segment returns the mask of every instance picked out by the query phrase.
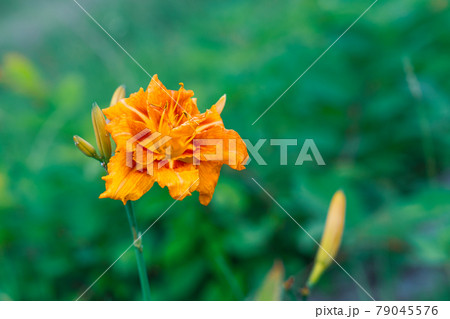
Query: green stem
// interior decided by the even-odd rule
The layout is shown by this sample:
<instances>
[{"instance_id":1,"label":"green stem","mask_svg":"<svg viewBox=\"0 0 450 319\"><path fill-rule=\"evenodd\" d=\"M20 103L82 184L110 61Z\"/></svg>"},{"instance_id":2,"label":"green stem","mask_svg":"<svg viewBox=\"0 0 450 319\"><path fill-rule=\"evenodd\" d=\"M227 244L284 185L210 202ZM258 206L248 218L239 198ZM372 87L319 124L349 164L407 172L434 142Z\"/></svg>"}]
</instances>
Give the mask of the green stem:
<instances>
[{"instance_id":1,"label":"green stem","mask_svg":"<svg viewBox=\"0 0 450 319\"><path fill-rule=\"evenodd\" d=\"M139 275L142 291L144 301L151 301L150 294L150 288L144 259L142 241L138 229L132 201L127 201L125 206L130 227L133 237L138 268Z\"/></svg>"}]
</instances>

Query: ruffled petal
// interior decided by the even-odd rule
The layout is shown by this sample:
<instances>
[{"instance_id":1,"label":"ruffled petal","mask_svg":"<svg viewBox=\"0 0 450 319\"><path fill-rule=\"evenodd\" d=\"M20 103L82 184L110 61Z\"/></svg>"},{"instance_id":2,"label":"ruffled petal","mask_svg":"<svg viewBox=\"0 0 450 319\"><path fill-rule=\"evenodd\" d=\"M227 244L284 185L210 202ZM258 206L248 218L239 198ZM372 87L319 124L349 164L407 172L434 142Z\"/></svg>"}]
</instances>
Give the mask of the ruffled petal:
<instances>
[{"instance_id":1,"label":"ruffled petal","mask_svg":"<svg viewBox=\"0 0 450 319\"><path fill-rule=\"evenodd\" d=\"M147 94L148 112L150 117L152 116L151 109L161 111L166 107L171 108L167 111L172 121L177 121L181 118L181 123L194 116L200 113L197 107L196 99L192 98L195 93L191 90L186 90L183 86L177 91L167 89L158 78L158 76L154 75L147 89ZM182 116L185 112L187 116L186 119Z\"/></svg>"},{"instance_id":2,"label":"ruffled petal","mask_svg":"<svg viewBox=\"0 0 450 319\"><path fill-rule=\"evenodd\" d=\"M209 204L211 200L216 186L220 175L221 168L223 164L220 162L201 162L199 166L199 178L200 183L197 189L199 193L199 200L201 204L205 206Z\"/></svg>"},{"instance_id":3,"label":"ruffled petal","mask_svg":"<svg viewBox=\"0 0 450 319\"><path fill-rule=\"evenodd\" d=\"M177 200L182 200L196 190L199 184L199 173L198 168L191 164L175 161L178 167L171 168L165 167L160 168L154 170L155 179L162 188L166 186L168 187L171 197Z\"/></svg>"},{"instance_id":4,"label":"ruffled petal","mask_svg":"<svg viewBox=\"0 0 450 319\"><path fill-rule=\"evenodd\" d=\"M117 151L115 155L111 159L108 165L108 175L101 178L106 181L106 191L101 194L99 198L110 198L120 200L125 204L129 200L136 201L151 188L155 181L154 177L144 172L140 172L127 166L125 152Z\"/></svg>"},{"instance_id":5,"label":"ruffled petal","mask_svg":"<svg viewBox=\"0 0 450 319\"><path fill-rule=\"evenodd\" d=\"M172 103L174 108L174 115L181 116L185 113L189 116L184 120L187 120L196 115L201 113L197 109L196 99L193 99L194 93L192 90L186 90L183 85L178 91L172 91L173 97ZM181 123L185 121L183 120Z\"/></svg>"},{"instance_id":6,"label":"ruffled petal","mask_svg":"<svg viewBox=\"0 0 450 319\"><path fill-rule=\"evenodd\" d=\"M127 141L145 131L145 130L149 131L147 128L146 124L142 122L123 115L123 116L119 118L115 118L114 120L107 124L106 129L111 135L116 144L116 150L125 150L126 148Z\"/></svg>"},{"instance_id":7,"label":"ruffled petal","mask_svg":"<svg viewBox=\"0 0 450 319\"><path fill-rule=\"evenodd\" d=\"M149 121L148 120L147 105L147 95L142 88L137 92L132 94L127 98L119 100L116 104L110 107L103 109L103 112L107 118L111 121L124 115L131 118L145 122Z\"/></svg>"},{"instance_id":8,"label":"ruffled petal","mask_svg":"<svg viewBox=\"0 0 450 319\"><path fill-rule=\"evenodd\" d=\"M236 131L226 129L222 126L214 126L196 135L195 140L198 144L195 146L196 142L194 142L194 156L199 153L201 162L207 160L212 161L220 161L224 164L229 165L232 169L241 170L245 169L245 162L247 161L248 157L247 149L245 143ZM205 143L200 140L213 140L213 145L201 145ZM222 147L222 153L220 153L218 148ZM200 151L198 149L199 146Z\"/></svg>"},{"instance_id":9,"label":"ruffled petal","mask_svg":"<svg viewBox=\"0 0 450 319\"><path fill-rule=\"evenodd\" d=\"M156 107L160 107L162 108L170 101L172 96L171 91L166 88L158 78L159 77L155 74L152 78L148 86L146 91L147 99L148 106Z\"/></svg>"},{"instance_id":10,"label":"ruffled petal","mask_svg":"<svg viewBox=\"0 0 450 319\"><path fill-rule=\"evenodd\" d=\"M219 114L214 107L210 110L208 110L204 113L200 114L195 117L192 118L191 122L195 123L196 127L196 133L198 134L207 130L212 127L219 126L224 126L222 119Z\"/></svg>"}]
</instances>

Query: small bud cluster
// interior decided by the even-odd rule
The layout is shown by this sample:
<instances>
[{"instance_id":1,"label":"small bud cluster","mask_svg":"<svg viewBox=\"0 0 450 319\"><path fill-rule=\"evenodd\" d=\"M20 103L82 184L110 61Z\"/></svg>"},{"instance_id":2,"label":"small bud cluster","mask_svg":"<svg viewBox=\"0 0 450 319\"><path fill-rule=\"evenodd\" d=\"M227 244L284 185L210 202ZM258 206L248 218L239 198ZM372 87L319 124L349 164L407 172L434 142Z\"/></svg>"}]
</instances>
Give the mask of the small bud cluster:
<instances>
[{"instance_id":1,"label":"small bud cluster","mask_svg":"<svg viewBox=\"0 0 450 319\"><path fill-rule=\"evenodd\" d=\"M84 155L95 159L101 162L102 166L106 167L112 154L111 141L109 132L106 129L106 121L103 113L97 103L93 103L91 114L92 122L94 130L98 152L95 149L89 142L77 135L76 134L73 138L75 145ZM111 99L110 106L114 105L125 97L125 87L122 85L116 89Z\"/></svg>"}]
</instances>

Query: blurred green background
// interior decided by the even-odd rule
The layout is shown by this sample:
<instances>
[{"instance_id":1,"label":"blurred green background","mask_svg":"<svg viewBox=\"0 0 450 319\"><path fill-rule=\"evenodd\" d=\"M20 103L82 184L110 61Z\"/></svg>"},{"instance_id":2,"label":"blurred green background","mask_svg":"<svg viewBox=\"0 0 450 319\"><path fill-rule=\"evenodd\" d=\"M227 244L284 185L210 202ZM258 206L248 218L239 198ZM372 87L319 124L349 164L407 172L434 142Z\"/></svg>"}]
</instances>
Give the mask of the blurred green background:
<instances>
[{"instance_id":1,"label":"blurred green background","mask_svg":"<svg viewBox=\"0 0 450 319\"><path fill-rule=\"evenodd\" d=\"M450 59L450 15L449 0L379 1L315 66L254 125L250 124L370 5L371 1L324 0L316 1L129 1L79 1L150 74L157 73L166 87L177 90L179 81L195 92L202 112L226 92L228 102L222 115L226 126L254 143L260 138L299 138L299 145L288 148L288 166L279 166L279 148L265 144L260 152L268 164L260 167L253 160L242 173L224 167L211 204L207 207L200 206L197 193L172 207L142 238L154 300L240 300L252 298L276 259L283 262L287 276L295 276L295 290L304 285L317 248L308 236L250 180L255 177L317 240L321 235L329 202L336 189L344 189L348 202L346 227L338 262L378 300L449 300L450 254ZM132 242L122 203L97 197L104 190L103 171L97 162L84 157L73 145L72 136L76 134L94 142L89 110L94 100L106 107L116 86L126 84L128 94L148 85L149 77L72 1L1 1L0 7L0 299L27 300L71 300L77 298ZM82 298L89 300L137 300L141 298L134 253L131 249ZM311 296L311 300L369 300L366 296L336 264L326 272ZM145 230L172 202L167 190L156 186L135 205L139 224ZM294 164L305 138L313 138L327 165L321 167L310 161L299 167Z\"/></svg>"}]
</instances>

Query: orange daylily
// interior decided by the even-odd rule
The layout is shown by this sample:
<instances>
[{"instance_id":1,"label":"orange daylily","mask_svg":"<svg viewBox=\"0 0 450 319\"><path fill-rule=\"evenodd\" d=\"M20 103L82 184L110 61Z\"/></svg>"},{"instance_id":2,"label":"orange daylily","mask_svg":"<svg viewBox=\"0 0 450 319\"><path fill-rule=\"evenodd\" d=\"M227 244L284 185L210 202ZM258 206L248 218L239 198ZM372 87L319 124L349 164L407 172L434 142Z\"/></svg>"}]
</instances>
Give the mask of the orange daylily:
<instances>
[{"instance_id":1,"label":"orange daylily","mask_svg":"<svg viewBox=\"0 0 450 319\"><path fill-rule=\"evenodd\" d=\"M155 74L146 90L141 89L127 98L121 99L114 105L103 110L109 121L106 127L116 143L116 150L108 165L108 175L102 178L106 181L106 191L99 197L122 200L124 204L129 200L137 200L157 182L162 187L167 186L170 194L174 199L181 200L194 191L198 191L201 204L208 205L212 198L222 165L226 164L237 170L245 169L244 164L248 157L246 145L236 131L225 129L220 114L225 106L225 95L205 113L199 113L193 91L184 89L182 82L179 91L167 90ZM210 141L210 143L195 143L199 141Z\"/></svg>"}]
</instances>

